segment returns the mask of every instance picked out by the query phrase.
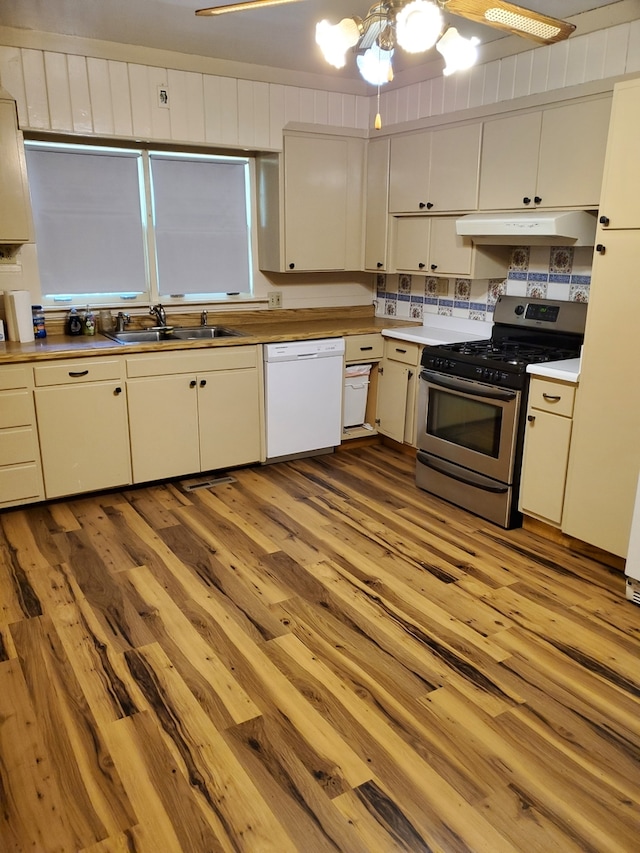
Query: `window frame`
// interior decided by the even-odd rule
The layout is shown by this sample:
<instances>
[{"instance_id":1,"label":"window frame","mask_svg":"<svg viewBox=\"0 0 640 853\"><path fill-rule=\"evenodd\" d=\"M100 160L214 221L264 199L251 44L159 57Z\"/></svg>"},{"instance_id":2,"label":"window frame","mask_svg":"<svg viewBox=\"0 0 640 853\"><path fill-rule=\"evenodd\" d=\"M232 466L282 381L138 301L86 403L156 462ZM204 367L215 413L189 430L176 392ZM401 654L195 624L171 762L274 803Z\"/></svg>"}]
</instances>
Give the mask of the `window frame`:
<instances>
[{"instance_id":1,"label":"window frame","mask_svg":"<svg viewBox=\"0 0 640 853\"><path fill-rule=\"evenodd\" d=\"M63 149L102 149L107 153L111 151L137 152L141 158L141 210L146 272L146 290L128 294L106 293L41 294L41 304L47 311L86 306L126 311L141 309L159 302L166 306L191 310L203 305L225 305L261 301L256 292L256 282L260 276L257 252L257 196L255 152L214 149L190 146L177 146L108 139L72 139L41 134L25 134L25 145L56 146ZM153 216L151 169L150 162L152 154L223 161L236 160L245 163L245 201L248 224L248 267L250 290L242 292L221 292L160 295L159 288Z\"/></svg>"}]
</instances>

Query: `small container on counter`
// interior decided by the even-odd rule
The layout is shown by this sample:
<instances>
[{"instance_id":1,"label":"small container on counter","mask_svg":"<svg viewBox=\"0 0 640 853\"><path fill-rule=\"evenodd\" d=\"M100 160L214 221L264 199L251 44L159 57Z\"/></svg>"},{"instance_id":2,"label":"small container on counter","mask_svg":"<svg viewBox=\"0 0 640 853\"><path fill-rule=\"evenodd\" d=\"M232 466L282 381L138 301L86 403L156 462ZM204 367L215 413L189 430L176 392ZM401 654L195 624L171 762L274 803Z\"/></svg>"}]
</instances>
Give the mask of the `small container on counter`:
<instances>
[{"instance_id":1,"label":"small container on counter","mask_svg":"<svg viewBox=\"0 0 640 853\"><path fill-rule=\"evenodd\" d=\"M45 318L41 305L34 305L32 308L32 314L34 334L34 339L41 339L46 337Z\"/></svg>"},{"instance_id":2,"label":"small container on counter","mask_svg":"<svg viewBox=\"0 0 640 853\"><path fill-rule=\"evenodd\" d=\"M72 336L78 336L82 334L83 328L82 320L76 309L72 308L69 312L67 319L67 333Z\"/></svg>"},{"instance_id":3,"label":"small container on counter","mask_svg":"<svg viewBox=\"0 0 640 853\"><path fill-rule=\"evenodd\" d=\"M115 320L110 310L101 310L99 313L99 321L100 331L109 333L115 331Z\"/></svg>"}]
</instances>

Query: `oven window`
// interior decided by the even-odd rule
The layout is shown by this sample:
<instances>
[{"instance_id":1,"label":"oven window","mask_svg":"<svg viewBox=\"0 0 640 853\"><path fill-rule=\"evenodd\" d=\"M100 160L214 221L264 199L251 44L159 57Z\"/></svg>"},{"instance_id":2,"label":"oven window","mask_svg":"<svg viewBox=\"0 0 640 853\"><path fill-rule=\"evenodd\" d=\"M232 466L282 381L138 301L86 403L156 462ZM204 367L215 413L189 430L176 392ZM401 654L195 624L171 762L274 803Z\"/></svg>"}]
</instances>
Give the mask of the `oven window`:
<instances>
[{"instance_id":1,"label":"oven window","mask_svg":"<svg viewBox=\"0 0 640 853\"><path fill-rule=\"evenodd\" d=\"M469 398L431 387L429 391L429 401L426 430L429 435L498 459L503 409L493 404Z\"/></svg>"}]
</instances>

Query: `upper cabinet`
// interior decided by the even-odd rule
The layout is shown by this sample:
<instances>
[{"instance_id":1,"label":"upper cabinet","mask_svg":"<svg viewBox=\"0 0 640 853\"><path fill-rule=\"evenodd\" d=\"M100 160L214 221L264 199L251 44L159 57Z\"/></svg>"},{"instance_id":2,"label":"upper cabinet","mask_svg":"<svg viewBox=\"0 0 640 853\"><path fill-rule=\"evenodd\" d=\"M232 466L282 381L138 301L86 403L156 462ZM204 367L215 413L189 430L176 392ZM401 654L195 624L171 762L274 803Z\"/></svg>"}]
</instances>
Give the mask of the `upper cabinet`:
<instances>
[{"instance_id":1,"label":"upper cabinet","mask_svg":"<svg viewBox=\"0 0 640 853\"><path fill-rule=\"evenodd\" d=\"M18 128L16 106L14 100L0 100L0 243L13 244L28 242L33 239L30 200L26 173L26 168L22 136Z\"/></svg>"},{"instance_id":2,"label":"upper cabinet","mask_svg":"<svg viewBox=\"0 0 640 853\"><path fill-rule=\"evenodd\" d=\"M485 210L574 207L579 208L596 208L599 204L611 103L610 96L487 121L484 126L480 175L479 208Z\"/></svg>"},{"instance_id":3,"label":"upper cabinet","mask_svg":"<svg viewBox=\"0 0 640 853\"><path fill-rule=\"evenodd\" d=\"M389 137L369 141L367 148L365 219L364 265L366 271L386 271L388 267L388 234L389 228L388 205L389 171L390 141Z\"/></svg>"},{"instance_id":4,"label":"upper cabinet","mask_svg":"<svg viewBox=\"0 0 640 853\"><path fill-rule=\"evenodd\" d=\"M362 268L363 207L364 185L364 140L357 137L296 133L286 133L282 155L266 155L258 159L259 217L259 265L262 270L282 272L357 270Z\"/></svg>"},{"instance_id":5,"label":"upper cabinet","mask_svg":"<svg viewBox=\"0 0 640 853\"><path fill-rule=\"evenodd\" d=\"M391 139L390 155L389 208L390 213L442 212L476 210L478 197L478 180L482 127L480 123L396 136Z\"/></svg>"},{"instance_id":6,"label":"upper cabinet","mask_svg":"<svg viewBox=\"0 0 640 853\"><path fill-rule=\"evenodd\" d=\"M638 141L640 137L640 113L637 81L632 81L628 86L617 86L615 93L615 97L607 146L607 163L604 178L604 185L606 192L603 196L600 212L600 224L603 230L610 229L640 229L640 196L636 189L640 184L640 158L638 154Z\"/></svg>"}]
</instances>

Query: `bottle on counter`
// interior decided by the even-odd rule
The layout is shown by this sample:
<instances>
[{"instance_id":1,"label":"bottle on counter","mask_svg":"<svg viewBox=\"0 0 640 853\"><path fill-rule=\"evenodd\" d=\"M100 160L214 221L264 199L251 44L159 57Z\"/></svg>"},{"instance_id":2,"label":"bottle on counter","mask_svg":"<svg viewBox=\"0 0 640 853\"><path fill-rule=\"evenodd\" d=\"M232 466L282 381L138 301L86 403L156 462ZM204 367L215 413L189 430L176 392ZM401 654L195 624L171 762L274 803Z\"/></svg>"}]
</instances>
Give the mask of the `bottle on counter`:
<instances>
[{"instance_id":1,"label":"bottle on counter","mask_svg":"<svg viewBox=\"0 0 640 853\"><path fill-rule=\"evenodd\" d=\"M82 335L82 320L75 308L72 308L69 312L67 320L67 331L69 335L74 336Z\"/></svg>"},{"instance_id":2,"label":"bottle on counter","mask_svg":"<svg viewBox=\"0 0 640 853\"><path fill-rule=\"evenodd\" d=\"M90 336L95 335L96 327L96 319L95 315L88 305L82 319L83 323L83 330L84 334Z\"/></svg>"},{"instance_id":3,"label":"bottle on counter","mask_svg":"<svg viewBox=\"0 0 640 853\"><path fill-rule=\"evenodd\" d=\"M34 333L35 339L41 339L46 337L45 318L41 305L34 305L32 308L32 313Z\"/></svg>"}]
</instances>

